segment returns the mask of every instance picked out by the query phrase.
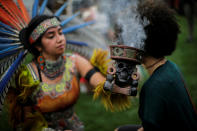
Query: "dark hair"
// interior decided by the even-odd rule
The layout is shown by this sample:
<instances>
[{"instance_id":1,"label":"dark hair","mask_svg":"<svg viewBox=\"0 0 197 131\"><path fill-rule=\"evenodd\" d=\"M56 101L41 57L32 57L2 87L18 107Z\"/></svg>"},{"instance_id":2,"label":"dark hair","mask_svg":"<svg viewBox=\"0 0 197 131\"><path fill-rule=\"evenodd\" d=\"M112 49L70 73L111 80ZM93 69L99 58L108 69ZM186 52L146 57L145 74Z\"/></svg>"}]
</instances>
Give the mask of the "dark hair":
<instances>
[{"instance_id":1,"label":"dark hair","mask_svg":"<svg viewBox=\"0 0 197 131\"><path fill-rule=\"evenodd\" d=\"M175 14L175 12L167 6L164 2L160 1L148 0L150 1L146 0L145 1L140 3L138 7L138 11L142 20L148 19L149 23L146 27L145 25L144 29L147 37L145 43L144 50L145 48L145 54L148 55L152 56L156 58L160 58L166 56L171 55L174 50L175 50L176 46L176 41L178 37L178 33L180 32L179 27L179 26L176 21Z\"/></svg>"},{"instance_id":2,"label":"dark hair","mask_svg":"<svg viewBox=\"0 0 197 131\"><path fill-rule=\"evenodd\" d=\"M80 3L81 8L88 8L96 4L96 0L82 0Z\"/></svg>"},{"instance_id":3,"label":"dark hair","mask_svg":"<svg viewBox=\"0 0 197 131\"><path fill-rule=\"evenodd\" d=\"M35 16L30 22L27 27L23 29L20 33L20 40L23 44L26 49L28 49L29 52L33 54L36 59L38 57L40 53L36 48L36 46L42 46L41 43L41 39L43 35L40 36L34 43L30 44L29 39L30 36L34 29L42 22L47 19L50 19L56 16L42 15L37 15L39 16Z\"/></svg>"}]
</instances>

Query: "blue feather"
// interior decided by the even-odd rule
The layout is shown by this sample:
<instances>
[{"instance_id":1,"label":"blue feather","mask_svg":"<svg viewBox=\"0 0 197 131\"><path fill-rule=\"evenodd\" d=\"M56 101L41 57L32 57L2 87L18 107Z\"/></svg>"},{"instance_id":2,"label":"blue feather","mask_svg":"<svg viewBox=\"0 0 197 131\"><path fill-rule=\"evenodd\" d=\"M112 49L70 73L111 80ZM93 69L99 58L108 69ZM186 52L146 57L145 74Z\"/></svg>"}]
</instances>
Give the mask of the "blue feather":
<instances>
[{"instance_id":1,"label":"blue feather","mask_svg":"<svg viewBox=\"0 0 197 131\"><path fill-rule=\"evenodd\" d=\"M4 92L6 87L10 80L12 76L15 72L22 61L26 53L23 51L18 55L18 57L9 68L5 73L1 79L0 84L0 91L1 101L0 107L4 104L2 103L4 100L2 99L5 99L5 95L7 94L4 94L4 98L2 98ZM6 91L5 93L7 93Z\"/></svg>"},{"instance_id":2,"label":"blue feather","mask_svg":"<svg viewBox=\"0 0 197 131\"><path fill-rule=\"evenodd\" d=\"M11 35L16 34L12 32L1 28L0 28L0 32L6 34L13 34Z\"/></svg>"},{"instance_id":3,"label":"blue feather","mask_svg":"<svg viewBox=\"0 0 197 131\"><path fill-rule=\"evenodd\" d=\"M6 33L9 34L17 34L13 32L4 28L0 28L0 32Z\"/></svg>"},{"instance_id":4,"label":"blue feather","mask_svg":"<svg viewBox=\"0 0 197 131\"><path fill-rule=\"evenodd\" d=\"M12 46L8 48L1 50L0 52L1 56L2 54L13 50L19 49L17 48L22 46L17 45L13 45L15 46Z\"/></svg>"},{"instance_id":5,"label":"blue feather","mask_svg":"<svg viewBox=\"0 0 197 131\"><path fill-rule=\"evenodd\" d=\"M67 2L65 2L55 13L54 15L56 16L60 16L63 11L66 7L67 6Z\"/></svg>"},{"instance_id":6,"label":"blue feather","mask_svg":"<svg viewBox=\"0 0 197 131\"><path fill-rule=\"evenodd\" d=\"M20 44L16 44L4 43L5 44L0 44L0 51L6 48L12 47L13 46L18 45Z\"/></svg>"},{"instance_id":7,"label":"blue feather","mask_svg":"<svg viewBox=\"0 0 197 131\"><path fill-rule=\"evenodd\" d=\"M38 8L39 0L34 0L34 2L32 10L32 18L34 18L37 14Z\"/></svg>"},{"instance_id":8,"label":"blue feather","mask_svg":"<svg viewBox=\"0 0 197 131\"><path fill-rule=\"evenodd\" d=\"M19 38L18 40L10 38L4 38L0 37L0 44L5 43L11 44L12 43L19 42Z\"/></svg>"},{"instance_id":9,"label":"blue feather","mask_svg":"<svg viewBox=\"0 0 197 131\"><path fill-rule=\"evenodd\" d=\"M69 22L81 13L79 12L78 12L72 16L61 22L61 26L63 26Z\"/></svg>"},{"instance_id":10,"label":"blue feather","mask_svg":"<svg viewBox=\"0 0 197 131\"><path fill-rule=\"evenodd\" d=\"M44 0L42 4L40 9L40 13L38 14L42 15L48 2L48 0Z\"/></svg>"},{"instance_id":11,"label":"blue feather","mask_svg":"<svg viewBox=\"0 0 197 131\"><path fill-rule=\"evenodd\" d=\"M63 29L62 33L63 32L65 34L66 34L73 31L78 29L81 28L82 28L91 24L94 24L95 22L96 21L91 21L89 22L88 22L78 25L73 26Z\"/></svg>"},{"instance_id":12,"label":"blue feather","mask_svg":"<svg viewBox=\"0 0 197 131\"><path fill-rule=\"evenodd\" d=\"M88 46L88 44L84 42L76 41L70 40L65 41L68 43L66 44L70 44L82 46Z\"/></svg>"},{"instance_id":13,"label":"blue feather","mask_svg":"<svg viewBox=\"0 0 197 131\"><path fill-rule=\"evenodd\" d=\"M10 31L3 29L0 28L0 36L5 37L13 37L17 38L18 36L18 35Z\"/></svg>"},{"instance_id":14,"label":"blue feather","mask_svg":"<svg viewBox=\"0 0 197 131\"><path fill-rule=\"evenodd\" d=\"M5 23L0 22L0 27L4 27L2 28L7 29L13 32L17 32L15 30L8 25L4 24Z\"/></svg>"},{"instance_id":15,"label":"blue feather","mask_svg":"<svg viewBox=\"0 0 197 131\"><path fill-rule=\"evenodd\" d=\"M17 50L13 50L8 52L7 52L0 55L0 59L4 59L5 57L13 55L19 51Z\"/></svg>"},{"instance_id":16,"label":"blue feather","mask_svg":"<svg viewBox=\"0 0 197 131\"><path fill-rule=\"evenodd\" d=\"M0 36L9 37L13 37L17 38L18 36L17 35L8 33L0 30Z\"/></svg>"}]
</instances>

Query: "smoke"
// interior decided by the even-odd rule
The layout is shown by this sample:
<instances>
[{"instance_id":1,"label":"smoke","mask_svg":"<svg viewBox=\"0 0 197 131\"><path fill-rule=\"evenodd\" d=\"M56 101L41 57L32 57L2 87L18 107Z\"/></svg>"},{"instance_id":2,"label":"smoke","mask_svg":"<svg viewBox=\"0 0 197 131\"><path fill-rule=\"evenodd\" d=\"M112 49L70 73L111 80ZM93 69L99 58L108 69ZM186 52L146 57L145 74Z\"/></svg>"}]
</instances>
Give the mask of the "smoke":
<instances>
[{"instance_id":1,"label":"smoke","mask_svg":"<svg viewBox=\"0 0 197 131\"><path fill-rule=\"evenodd\" d=\"M121 43L125 45L143 50L144 50L144 40L146 39L146 35L144 30L144 26L145 26L149 23L148 20L146 20L142 21L139 16L139 14L136 10L139 2L138 0L101 0L101 2L100 6L102 11L106 12L109 16L111 18L112 22L116 23L120 28L121 26L121 32L119 35L119 41L115 41L115 43Z\"/></svg>"}]
</instances>

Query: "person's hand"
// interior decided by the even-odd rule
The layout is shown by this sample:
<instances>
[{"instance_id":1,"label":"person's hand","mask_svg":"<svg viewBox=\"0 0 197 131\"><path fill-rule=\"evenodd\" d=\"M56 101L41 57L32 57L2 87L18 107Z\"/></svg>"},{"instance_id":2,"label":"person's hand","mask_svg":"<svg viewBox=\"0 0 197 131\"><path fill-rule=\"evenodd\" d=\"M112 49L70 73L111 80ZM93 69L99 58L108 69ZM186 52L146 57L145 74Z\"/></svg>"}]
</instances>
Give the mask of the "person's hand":
<instances>
[{"instance_id":1,"label":"person's hand","mask_svg":"<svg viewBox=\"0 0 197 131\"><path fill-rule=\"evenodd\" d=\"M120 87L115 84L114 83L114 87L112 89L113 94L114 93L118 93L126 95L130 95L130 94L131 90L130 92L131 88L130 86L123 88Z\"/></svg>"},{"instance_id":2,"label":"person's hand","mask_svg":"<svg viewBox=\"0 0 197 131\"><path fill-rule=\"evenodd\" d=\"M137 130L138 131L144 131L144 128L142 127Z\"/></svg>"}]
</instances>

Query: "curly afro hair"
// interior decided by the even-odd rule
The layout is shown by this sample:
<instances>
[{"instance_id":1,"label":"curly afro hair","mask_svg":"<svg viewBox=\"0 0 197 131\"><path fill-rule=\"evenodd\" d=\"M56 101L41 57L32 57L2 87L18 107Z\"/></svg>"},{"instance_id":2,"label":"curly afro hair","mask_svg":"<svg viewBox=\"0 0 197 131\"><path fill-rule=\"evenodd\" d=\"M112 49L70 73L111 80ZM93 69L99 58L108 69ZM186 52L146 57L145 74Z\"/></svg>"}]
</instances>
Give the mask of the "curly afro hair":
<instances>
[{"instance_id":1,"label":"curly afro hair","mask_svg":"<svg viewBox=\"0 0 197 131\"><path fill-rule=\"evenodd\" d=\"M166 56L171 55L173 51L174 51L176 47L176 43L180 29L179 31L179 26L176 21L175 14L175 12L167 6L164 2L157 0L146 0L142 2L141 2L138 7L138 11L143 22L146 18L149 22L149 24L144 27L145 32L147 36L144 47L145 51L145 55L148 55L156 58L160 58Z\"/></svg>"}]
</instances>

